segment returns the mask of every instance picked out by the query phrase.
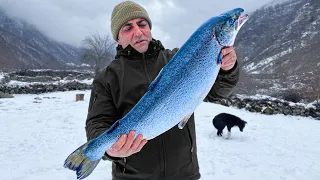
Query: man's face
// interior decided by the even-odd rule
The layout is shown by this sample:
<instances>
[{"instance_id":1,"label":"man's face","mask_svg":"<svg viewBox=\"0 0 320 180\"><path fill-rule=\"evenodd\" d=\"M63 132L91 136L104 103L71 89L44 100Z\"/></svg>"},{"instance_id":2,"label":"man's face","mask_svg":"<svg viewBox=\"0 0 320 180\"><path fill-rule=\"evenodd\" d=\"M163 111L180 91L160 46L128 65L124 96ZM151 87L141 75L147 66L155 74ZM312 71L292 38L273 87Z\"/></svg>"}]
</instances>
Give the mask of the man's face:
<instances>
[{"instance_id":1,"label":"man's face","mask_svg":"<svg viewBox=\"0 0 320 180\"><path fill-rule=\"evenodd\" d=\"M149 44L152 39L151 31L148 22L144 19L140 18L136 18L127 22L127 23L122 26L119 32L118 37L118 44L122 46L122 48L126 48L129 44L135 49L139 52L142 53L146 52L148 49Z\"/></svg>"}]
</instances>

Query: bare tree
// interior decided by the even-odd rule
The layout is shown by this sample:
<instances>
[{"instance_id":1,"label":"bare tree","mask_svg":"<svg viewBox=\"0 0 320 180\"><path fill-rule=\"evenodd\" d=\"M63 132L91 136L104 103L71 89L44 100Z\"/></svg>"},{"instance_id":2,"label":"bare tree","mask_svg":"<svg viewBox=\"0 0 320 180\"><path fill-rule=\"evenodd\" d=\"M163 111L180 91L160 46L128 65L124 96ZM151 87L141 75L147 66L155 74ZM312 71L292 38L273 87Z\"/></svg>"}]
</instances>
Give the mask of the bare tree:
<instances>
[{"instance_id":1,"label":"bare tree","mask_svg":"<svg viewBox=\"0 0 320 180\"><path fill-rule=\"evenodd\" d=\"M113 59L112 50L115 46L116 42L107 35L106 36L102 36L96 33L97 34L92 34L84 39L82 42L84 50L83 55L82 53L81 59L84 63L85 62L94 67L95 73L96 73L102 68L110 63Z\"/></svg>"}]
</instances>

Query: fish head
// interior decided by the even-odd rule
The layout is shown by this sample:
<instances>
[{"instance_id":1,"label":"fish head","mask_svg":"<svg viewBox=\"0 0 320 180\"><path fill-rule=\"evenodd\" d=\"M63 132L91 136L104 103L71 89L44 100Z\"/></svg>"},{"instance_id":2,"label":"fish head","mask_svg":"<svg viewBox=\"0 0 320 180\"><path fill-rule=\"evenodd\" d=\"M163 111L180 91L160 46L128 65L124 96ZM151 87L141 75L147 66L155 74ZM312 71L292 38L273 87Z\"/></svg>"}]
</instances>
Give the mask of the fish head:
<instances>
[{"instance_id":1,"label":"fish head","mask_svg":"<svg viewBox=\"0 0 320 180\"><path fill-rule=\"evenodd\" d=\"M231 10L221 15L220 16L221 20L213 27L213 36L216 41L222 46L233 46L235 40L238 33L240 29L243 25L248 19L250 17L246 14L243 14L244 10L241 8L238 8Z\"/></svg>"}]
</instances>

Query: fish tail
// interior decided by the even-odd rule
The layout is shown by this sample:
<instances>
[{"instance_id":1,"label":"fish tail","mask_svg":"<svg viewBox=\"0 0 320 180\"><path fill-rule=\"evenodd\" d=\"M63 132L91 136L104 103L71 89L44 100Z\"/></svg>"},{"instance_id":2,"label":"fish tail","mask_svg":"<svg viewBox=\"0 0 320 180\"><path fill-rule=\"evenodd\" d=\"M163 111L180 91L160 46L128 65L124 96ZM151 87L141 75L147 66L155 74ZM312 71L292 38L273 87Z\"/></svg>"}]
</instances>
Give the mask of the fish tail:
<instances>
[{"instance_id":1,"label":"fish tail","mask_svg":"<svg viewBox=\"0 0 320 180\"><path fill-rule=\"evenodd\" d=\"M74 171L76 171L77 177L77 179L83 179L90 175L95 168L97 166L101 159L95 160L96 161L91 161L89 158L84 155L84 151L85 152L89 142L87 142L77 149L72 153L68 156L64 163L64 167Z\"/></svg>"}]
</instances>

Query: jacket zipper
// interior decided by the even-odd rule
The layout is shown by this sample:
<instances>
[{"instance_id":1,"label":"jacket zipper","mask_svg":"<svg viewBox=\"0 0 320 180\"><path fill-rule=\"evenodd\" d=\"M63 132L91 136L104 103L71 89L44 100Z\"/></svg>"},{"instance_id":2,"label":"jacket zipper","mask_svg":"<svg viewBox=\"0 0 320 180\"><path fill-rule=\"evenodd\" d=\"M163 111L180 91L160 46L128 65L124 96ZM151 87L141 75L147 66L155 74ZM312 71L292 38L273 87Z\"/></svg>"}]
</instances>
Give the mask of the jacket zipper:
<instances>
[{"instance_id":1,"label":"jacket zipper","mask_svg":"<svg viewBox=\"0 0 320 180\"><path fill-rule=\"evenodd\" d=\"M126 164L127 164L126 160L127 162L126 158L123 158L124 164L124 168L122 173L125 173L126 169Z\"/></svg>"},{"instance_id":2,"label":"jacket zipper","mask_svg":"<svg viewBox=\"0 0 320 180\"><path fill-rule=\"evenodd\" d=\"M191 147L190 151L191 155L191 161L193 161L193 157L194 147L194 142L192 137L191 132L189 125L190 124L186 124L186 128L188 129L188 133L191 143Z\"/></svg>"},{"instance_id":3,"label":"jacket zipper","mask_svg":"<svg viewBox=\"0 0 320 180\"><path fill-rule=\"evenodd\" d=\"M161 135L163 150L163 160L164 166L163 164L164 171L163 169L164 173L164 180L166 180L166 154L165 145L165 141L163 135ZM147 75L148 82L151 83L151 79L147 66L147 62L145 57L145 53L143 53L144 66L146 75Z\"/></svg>"},{"instance_id":4,"label":"jacket zipper","mask_svg":"<svg viewBox=\"0 0 320 180\"><path fill-rule=\"evenodd\" d=\"M141 54L143 55L144 66L145 72L146 73L149 84L151 83L151 78L147 68L147 64L145 56L145 53Z\"/></svg>"}]
</instances>

